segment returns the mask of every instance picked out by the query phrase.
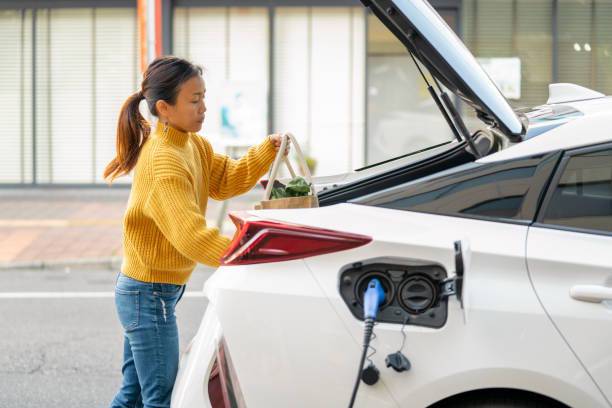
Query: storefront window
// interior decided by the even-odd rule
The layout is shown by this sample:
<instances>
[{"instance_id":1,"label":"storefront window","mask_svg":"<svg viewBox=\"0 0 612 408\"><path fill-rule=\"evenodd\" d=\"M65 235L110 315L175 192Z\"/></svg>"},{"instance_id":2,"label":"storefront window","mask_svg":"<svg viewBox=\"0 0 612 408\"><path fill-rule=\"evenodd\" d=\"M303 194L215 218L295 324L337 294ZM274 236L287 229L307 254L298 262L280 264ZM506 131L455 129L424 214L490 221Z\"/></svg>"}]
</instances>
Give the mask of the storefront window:
<instances>
[{"instance_id":1,"label":"storefront window","mask_svg":"<svg viewBox=\"0 0 612 408\"><path fill-rule=\"evenodd\" d=\"M559 18L558 25L559 38L558 43L559 67L559 82L566 82L578 84L606 94L612 93L612 26L610 22L612 18L612 0L587 1L581 0L560 0L558 14Z\"/></svg>"},{"instance_id":2,"label":"storefront window","mask_svg":"<svg viewBox=\"0 0 612 408\"><path fill-rule=\"evenodd\" d=\"M497 82L498 87L504 91L506 97L514 107L528 107L545 103L548 96L548 84L552 81L553 67L553 44L552 29L553 7L552 0L464 0L462 14L464 41L471 51L481 62L485 59L491 63L488 68L502 70L506 67L513 76L507 74L495 75L498 73L489 71L489 75Z\"/></svg>"},{"instance_id":3,"label":"storefront window","mask_svg":"<svg viewBox=\"0 0 612 408\"><path fill-rule=\"evenodd\" d=\"M268 82L269 70L269 18L267 9L262 7L177 7L174 13L174 38L173 50L175 55L188 59L203 67L208 95L215 96L207 98L207 110L205 130L206 137L211 141L214 147L222 151L225 145L233 145L258 143L267 132L268 110L267 98L269 86Z\"/></svg>"},{"instance_id":4,"label":"storefront window","mask_svg":"<svg viewBox=\"0 0 612 408\"><path fill-rule=\"evenodd\" d=\"M366 160L368 165L452 140L454 136L427 90L427 85L420 75L405 47L374 15L370 14L368 18L367 89L367 129ZM437 10L452 28L456 28L456 21L457 10Z\"/></svg>"},{"instance_id":5,"label":"storefront window","mask_svg":"<svg viewBox=\"0 0 612 408\"><path fill-rule=\"evenodd\" d=\"M273 95L273 131L293 131L305 154L316 160L315 175L325 175L341 173L363 166L363 160L365 72L364 11L362 7L276 7L274 16Z\"/></svg>"},{"instance_id":6,"label":"storefront window","mask_svg":"<svg viewBox=\"0 0 612 408\"><path fill-rule=\"evenodd\" d=\"M477 58L497 59L516 58L520 59L520 97L506 95L514 107L530 107L545 103L548 97L548 84L555 82L578 84L606 94L612 91L612 0L559 0L556 4L556 42L554 37L553 28L555 21L555 1L549 0L464 0L462 14L464 41ZM555 47L557 56L555 61Z\"/></svg>"},{"instance_id":7,"label":"storefront window","mask_svg":"<svg viewBox=\"0 0 612 408\"><path fill-rule=\"evenodd\" d=\"M22 10L0 10L0 88L3 96L0 106L7 130L3 136L3 147L0 151L0 183L71 183L88 184L103 183L103 169L115 155L115 135L117 114L126 98L138 88L136 21L135 8L45 8ZM128 176L118 179L116 183L128 183L132 179Z\"/></svg>"}]
</instances>

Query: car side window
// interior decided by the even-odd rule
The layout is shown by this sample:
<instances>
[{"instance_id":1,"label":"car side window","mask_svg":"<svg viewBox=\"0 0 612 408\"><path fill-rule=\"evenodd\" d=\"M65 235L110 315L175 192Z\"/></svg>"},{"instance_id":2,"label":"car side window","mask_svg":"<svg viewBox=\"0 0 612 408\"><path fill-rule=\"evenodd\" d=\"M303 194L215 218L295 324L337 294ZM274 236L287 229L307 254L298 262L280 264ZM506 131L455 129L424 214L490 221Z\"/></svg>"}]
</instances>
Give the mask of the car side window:
<instances>
[{"instance_id":1,"label":"car side window","mask_svg":"<svg viewBox=\"0 0 612 408\"><path fill-rule=\"evenodd\" d=\"M501 219L530 221L521 212L524 199L530 188L538 165L541 161L541 157L535 157L500 163L486 164L469 168L462 172L450 174L439 178L418 183L397 193L382 197L368 204L389 208L449 215L498 220Z\"/></svg>"},{"instance_id":2,"label":"car side window","mask_svg":"<svg viewBox=\"0 0 612 408\"><path fill-rule=\"evenodd\" d=\"M540 222L545 224L570 228L583 229L595 231L612 232L612 148L607 150L571 156L566 164L547 204Z\"/></svg>"}]
</instances>

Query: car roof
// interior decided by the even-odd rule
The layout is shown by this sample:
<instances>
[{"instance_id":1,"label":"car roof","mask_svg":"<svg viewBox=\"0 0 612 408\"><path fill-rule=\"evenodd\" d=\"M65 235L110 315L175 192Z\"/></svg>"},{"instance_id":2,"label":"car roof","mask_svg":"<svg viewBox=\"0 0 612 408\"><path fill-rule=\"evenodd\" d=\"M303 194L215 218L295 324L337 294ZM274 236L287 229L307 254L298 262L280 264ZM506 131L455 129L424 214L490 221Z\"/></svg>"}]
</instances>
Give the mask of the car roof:
<instances>
[{"instance_id":1,"label":"car roof","mask_svg":"<svg viewBox=\"0 0 612 408\"><path fill-rule=\"evenodd\" d=\"M586 146L608 142L612 142L612 109L578 117L562 125L542 134L522 142L516 144L496 153L489 155L477 160L477 163L488 163L531 156L559 150L566 150Z\"/></svg>"}]
</instances>

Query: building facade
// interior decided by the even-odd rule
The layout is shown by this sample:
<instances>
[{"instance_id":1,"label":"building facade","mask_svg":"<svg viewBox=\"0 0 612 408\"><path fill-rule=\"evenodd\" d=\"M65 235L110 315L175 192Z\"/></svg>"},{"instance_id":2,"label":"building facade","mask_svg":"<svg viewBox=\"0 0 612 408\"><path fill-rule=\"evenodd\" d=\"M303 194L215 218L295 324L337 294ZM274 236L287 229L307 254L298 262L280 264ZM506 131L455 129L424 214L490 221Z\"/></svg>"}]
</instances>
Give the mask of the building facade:
<instances>
[{"instance_id":1,"label":"building facade","mask_svg":"<svg viewBox=\"0 0 612 408\"><path fill-rule=\"evenodd\" d=\"M441 118L405 48L356 0L227 0L164 0L164 52L189 59L205 68L208 115L202 132L219 152L226 146L258 143L268 132L293 131L307 154L317 160L316 174L322 175L348 171L451 139L452 135ZM140 87L139 46L135 1L93 0L0 1L0 113L4 124L0 152L0 185L104 185L102 170L114 155L116 119L123 101ZM515 107L532 106L546 102L550 82L573 82L610 95L612 88L612 0L440 0L430 2L490 73ZM463 111L468 121L473 120L470 112ZM129 185L129 176L117 181Z\"/></svg>"}]
</instances>

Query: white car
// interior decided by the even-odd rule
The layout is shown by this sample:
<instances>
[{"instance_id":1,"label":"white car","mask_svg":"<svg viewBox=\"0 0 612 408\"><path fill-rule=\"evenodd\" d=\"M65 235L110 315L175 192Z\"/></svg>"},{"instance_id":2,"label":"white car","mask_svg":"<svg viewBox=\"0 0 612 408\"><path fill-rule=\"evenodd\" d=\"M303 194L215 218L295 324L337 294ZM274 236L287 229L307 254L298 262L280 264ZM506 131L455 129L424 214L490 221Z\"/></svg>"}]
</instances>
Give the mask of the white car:
<instances>
[{"instance_id":1,"label":"white car","mask_svg":"<svg viewBox=\"0 0 612 408\"><path fill-rule=\"evenodd\" d=\"M611 407L612 392L612 98L569 84L552 85L549 103L526 112L514 112L466 48L431 7L423 0L370 0L367 4L442 85L471 104L484 124L471 140L448 105L444 108L458 141L344 175L318 179L320 208L246 211L230 214L239 229L221 267L207 281L204 289L209 302L200 329L182 356L172 399L172 407L344 407L354 405L361 407ZM369 336L372 325L372 310L375 316L374 336Z\"/></svg>"}]
</instances>

